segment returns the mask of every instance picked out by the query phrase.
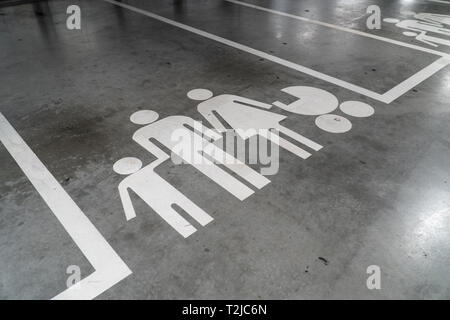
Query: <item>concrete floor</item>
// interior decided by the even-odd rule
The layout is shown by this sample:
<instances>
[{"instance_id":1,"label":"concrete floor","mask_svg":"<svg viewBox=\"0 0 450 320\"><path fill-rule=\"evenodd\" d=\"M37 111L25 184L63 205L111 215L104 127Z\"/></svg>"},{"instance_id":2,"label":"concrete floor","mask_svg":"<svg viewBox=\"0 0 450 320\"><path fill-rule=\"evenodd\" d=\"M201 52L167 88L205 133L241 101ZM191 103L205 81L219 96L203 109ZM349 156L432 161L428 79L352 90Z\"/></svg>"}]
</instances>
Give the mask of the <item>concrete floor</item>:
<instances>
[{"instance_id":1,"label":"concrete floor","mask_svg":"<svg viewBox=\"0 0 450 320\"><path fill-rule=\"evenodd\" d=\"M156 20L103 1L54 1L0 7L0 111L127 265L133 273L96 297L103 299L450 299L450 66L444 68L388 104ZM312 86L332 92L340 101L359 100L374 106L375 114L369 118L351 118L353 129L345 134L331 134L314 126L314 117L297 115L277 109L273 111L289 116L282 124L325 146L305 161L281 149L279 173L268 177L272 182L242 202L187 164L178 166L168 161L157 168L158 173L212 216L214 221L185 240L140 199L132 195L138 217L127 222L116 186L123 178L111 169L115 161L125 156L136 156L148 165L155 158L130 139L137 128L128 118L136 110L152 109L164 116L183 115L202 120L194 102L185 96L193 88L208 88L216 94L229 93L268 103L278 100L288 103L289 96L279 90L292 85ZM385 92L436 60L435 55L219 0L140 1L130 0L126 3L381 93ZM66 289L66 266L79 265L83 279L95 270L2 144L0 148L0 299L49 299ZM382 23L382 30L366 30L367 6L378 2L383 17L404 18L403 11L450 14L450 5L428 1L245 0L249 3L449 53L450 46L431 47L405 36L391 24ZM82 9L82 30L66 30L66 7L77 3ZM367 266L378 265L381 269L381 290L367 290Z\"/></svg>"}]
</instances>

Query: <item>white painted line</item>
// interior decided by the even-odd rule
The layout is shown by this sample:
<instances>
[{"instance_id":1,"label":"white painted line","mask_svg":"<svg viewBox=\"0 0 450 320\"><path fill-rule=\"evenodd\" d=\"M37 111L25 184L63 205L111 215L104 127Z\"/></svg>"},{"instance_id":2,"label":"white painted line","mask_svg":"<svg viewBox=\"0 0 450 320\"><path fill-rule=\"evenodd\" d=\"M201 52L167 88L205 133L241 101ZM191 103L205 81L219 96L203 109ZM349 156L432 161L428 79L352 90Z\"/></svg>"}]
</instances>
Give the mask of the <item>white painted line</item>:
<instances>
[{"instance_id":1,"label":"white painted line","mask_svg":"<svg viewBox=\"0 0 450 320\"><path fill-rule=\"evenodd\" d=\"M384 94L383 97L386 103L390 103L410 90L443 68L450 64L450 57L449 56L445 57L442 57L420 71L399 84Z\"/></svg>"},{"instance_id":2,"label":"white painted line","mask_svg":"<svg viewBox=\"0 0 450 320\"><path fill-rule=\"evenodd\" d=\"M63 226L95 270L92 274L83 279L76 285L69 288L57 295L52 299L92 299L111 287L132 273L131 271L91 222L53 176L0 112L0 140L32 184Z\"/></svg>"},{"instance_id":3,"label":"white painted line","mask_svg":"<svg viewBox=\"0 0 450 320\"><path fill-rule=\"evenodd\" d=\"M380 94L361 87L325 74L286 60L235 42L186 25L138 8L119 2L112 0L102 0L104 1L124 8L129 10L149 17L171 25L221 43L257 56L303 73L310 75L314 77L337 85L347 89L372 98L376 100L383 101L383 96Z\"/></svg>"},{"instance_id":4,"label":"white painted line","mask_svg":"<svg viewBox=\"0 0 450 320\"><path fill-rule=\"evenodd\" d=\"M401 46L428 53L440 56L450 56L450 55L446 53L415 45L379 36L361 31L356 30L349 28L328 23L303 17L267 8L251 4L236 0L225 0L225 1L239 5L279 15L306 22L323 26L350 33L356 34L365 37Z\"/></svg>"},{"instance_id":5,"label":"white painted line","mask_svg":"<svg viewBox=\"0 0 450 320\"><path fill-rule=\"evenodd\" d=\"M407 86L413 84L418 84L432 75L429 71L434 70L436 72L446 66L440 64L449 60L441 60L438 64L440 68L433 67L429 69L426 68L418 73L410 77L407 82L403 83L388 91L387 94L381 94L334 77L325 74L309 68L244 45L187 25L161 16L142 9L137 8L130 5L112 0L102 0L104 1L124 8L160 21L204 37L273 62L322 80L371 98L388 104L395 100L405 92L413 88ZM336 26L313 20L311 22L328 26L345 31L357 34L371 35L369 37L397 44L414 49L444 57L450 57L448 54L433 50L389 39L368 34L358 31L342 27ZM225 0L227 1L278 14L289 15L284 13L232 0ZM307 18L293 16L302 20Z\"/></svg>"},{"instance_id":6,"label":"white painted line","mask_svg":"<svg viewBox=\"0 0 450 320\"><path fill-rule=\"evenodd\" d=\"M435 0L428 0L428 1L444 4L450 4L450 1Z\"/></svg>"},{"instance_id":7,"label":"white painted line","mask_svg":"<svg viewBox=\"0 0 450 320\"><path fill-rule=\"evenodd\" d=\"M450 55L446 53L415 45L383 37L360 31L311 19L274 10L236 0L225 0L225 1L236 4L259 10L311 23L339 30L359 35L365 37L401 46L435 55L442 56L437 60L429 65L385 93L378 100L389 104L443 68L450 64Z\"/></svg>"},{"instance_id":8,"label":"white painted line","mask_svg":"<svg viewBox=\"0 0 450 320\"><path fill-rule=\"evenodd\" d=\"M446 53L415 45L383 37L360 31L344 27L323 22L274 10L251 4L236 0L226 0L228 2L279 15L327 27L355 34L365 37L374 39L428 53L440 56L442 57L396 86L384 94L383 93L381 102L390 103L428 78L446 66L450 63L449 59L450 55ZM450 2L444 2L448 4Z\"/></svg>"}]
</instances>

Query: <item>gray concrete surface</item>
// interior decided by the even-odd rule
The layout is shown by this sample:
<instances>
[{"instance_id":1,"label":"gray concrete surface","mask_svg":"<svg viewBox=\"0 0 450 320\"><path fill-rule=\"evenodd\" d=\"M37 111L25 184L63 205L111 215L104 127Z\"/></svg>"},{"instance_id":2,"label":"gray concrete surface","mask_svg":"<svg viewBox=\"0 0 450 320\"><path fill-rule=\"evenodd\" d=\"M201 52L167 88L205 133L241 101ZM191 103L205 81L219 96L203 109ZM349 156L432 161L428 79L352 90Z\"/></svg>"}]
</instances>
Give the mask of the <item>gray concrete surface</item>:
<instances>
[{"instance_id":1,"label":"gray concrete surface","mask_svg":"<svg viewBox=\"0 0 450 320\"><path fill-rule=\"evenodd\" d=\"M450 67L443 69L389 105L237 50L102 1L54 1L0 7L0 110L134 273L99 296L98 299L315 299L450 299ZM186 115L202 121L195 102L185 97L192 88L208 88L217 94L230 93L269 103L288 98L280 89L293 85L315 86L332 92L340 101L361 100L376 108L371 118L351 118L354 128L341 136L325 132L314 126L314 118L275 110L288 116L283 124L325 146L305 162L281 149L279 174L270 177L271 183L242 202L188 165L176 166L168 161L156 171L214 217L214 221L185 240L135 195L137 217L127 223L116 187L123 178L112 171L113 162L125 156L135 156L148 164L155 158L130 139L137 127L128 118L136 110L154 109L162 116ZM132 5L273 54L382 93L437 59L432 55L245 8L222 1L129 1ZM65 289L68 264L80 265L83 277L92 273L92 267L0 143L0 299L48 299ZM375 1L251 0L262 6L365 31L365 8ZM450 14L450 5L421 1L377 1L384 16L399 17L402 10ZM67 5L78 4L82 10L82 29L76 32L65 29ZM366 289L366 267L377 264L382 269L381 290ZM385 23L382 30L369 32L422 46Z\"/></svg>"}]
</instances>

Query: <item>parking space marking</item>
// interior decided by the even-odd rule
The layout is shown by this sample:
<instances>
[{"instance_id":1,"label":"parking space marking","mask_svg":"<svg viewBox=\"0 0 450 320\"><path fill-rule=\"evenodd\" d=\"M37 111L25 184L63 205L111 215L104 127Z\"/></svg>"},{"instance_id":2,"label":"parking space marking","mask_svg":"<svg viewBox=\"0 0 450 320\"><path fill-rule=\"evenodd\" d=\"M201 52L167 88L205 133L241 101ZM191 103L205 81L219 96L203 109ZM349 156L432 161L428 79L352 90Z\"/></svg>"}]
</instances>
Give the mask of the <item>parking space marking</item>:
<instances>
[{"instance_id":1,"label":"parking space marking","mask_svg":"<svg viewBox=\"0 0 450 320\"><path fill-rule=\"evenodd\" d=\"M383 96L386 101L393 101L418 85L422 82L430 77L442 69L450 64L450 57L442 57L432 63L415 74L394 87L385 93Z\"/></svg>"},{"instance_id":2,"label":"parking space marking","mask_svg":"<svg viewBox=\"0 0 450 320\"><path fill-rule=\"evenodd\" d=\"M224 0L231 3L274 14L283 16L302 21L338 30L381 41L397 45L424 52L440 56L450 56L450 55L444 52L439 51L416 45L384 37L361 31L345 27L324 22L312 19L275 10L251 4L237 0Z\"/></svg>"},{"instance_id":3,"label":"parking space marking","mask_svg":"<svg viewBox=\"0 0 450 320\"><path fill-rule=\"evenodd\" d=\"M450 4L450 1L436 0L429 0L429 1L442 4Z\"/></svg>"},{"instance_id":4,"label":"parking space marking","mask_svg":"<svg viewBox=\"0 0 450 320\"><path fill-rule=\"evenodd\" d=\"M404 94L445 67L450 63L450 54L443 52L407 43L379 36L361 31L324 22L290 14L283 12L247 3L237 0L224 0L226 1L235 4L275 14L314 24L320 25L354 34L373 39L401 46L431 54L436 55L441 57L429 65L394 87L383 94L380 101L387 103L390 103Z\"/></svg>"},{"instance_id":5,"label":"parking space marking","mask_svg":"<svg viewBox=\"0 0 450 320\"><path fill-rule=\"evenodd\" d=\"M440 52L400 42L402 45L422 51L435 54L442 57L410 77L384 94L381 94L348 82L309 68L278 57L253 48L190 26L133 6L112 0L102 0L109 3L129 10L168 24L226 45L276 63L311 76L336 85L376 100L389 104L401 96L406 92L446 66L450 63L450 55ZM238 1L226 0L235 3L255 7L257 6L241 3ZM360 31L352 30L354 34ZM345 27L345 31L349 30Z\"/></svg>"},{"instance_id":6,"label":"parking space marking","mask_svg":"<svg viewBox=\"0 0 450 320\"><path fill-rule=\"evenodd\" d=\"M0 140L59 221L71 237L95 270L92 274L83 279L74 286L70 287L52 299L92 299L111 287L132 273L128 267L68 194L11 125L0 112Z\"/></svg>"}]
</instances>

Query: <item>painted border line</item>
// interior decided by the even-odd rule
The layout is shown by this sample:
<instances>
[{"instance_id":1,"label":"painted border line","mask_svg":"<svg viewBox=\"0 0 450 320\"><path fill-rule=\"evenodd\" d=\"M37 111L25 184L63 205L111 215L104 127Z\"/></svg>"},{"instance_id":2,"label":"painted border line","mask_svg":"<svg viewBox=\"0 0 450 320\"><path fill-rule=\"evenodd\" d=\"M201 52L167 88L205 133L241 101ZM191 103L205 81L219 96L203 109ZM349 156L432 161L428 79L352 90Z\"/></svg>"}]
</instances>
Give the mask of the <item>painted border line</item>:
<instances>
[{"instance_id":1,"label":"painted border line","mask_svg":"<svg viewBox=\"0 0 450 320\"><path fill-rule=\"evenodd\" d=\"M384 94L383 93L383 98L389 103L395 100L404 94L418 85L425 80L450 64L450 57L442 57L432 63L415 74L394 87Z\"/></svg>"},{"instance_id":2,"label":"painted border line","mask_svg":"<svg viewBox=\"0 0 450 320\"><path fill-rule=\"evenodd\" d=\"M388 104L400 97L407 92L445 67L450 63L450 54L411 44L379 36L369 33L357 30L303 17L251 4L236 0L224 0L226 1L235 4L266 12L283 16L302 21L335 29L377 40L397 45L439 56L442 58L440 58L394 87L383 94L379 100Z\"/></svg>"},{"instance_id":3,"label":"painted border line","mask_svg":"<svg viewBox=\"0 0 450 320\"><path fill-rule=\"evenodd\" d=\"M417 46L411 45L405 43L404 46L413 47L420 51L432 52L442 57L432 64L432 67L426 67L417 73L390 90L386 94L381 94L348 82L295 63L247 46L233 41L184 24L127 4L113 0L102 0L109 3L129 10L168 24L193 33L226 45L262 58L271 61L289 68L355 92L388 104L395 100L413 87L408 87L411 85L416 85L428 78L438 71L446 66L450 63L450 56L441 52L431 50ZM225 0L227 1L251 7L257 9L261 8L265 11L271 9L268 9L235 1ZM359 32L351 29L352 31Z\"/></svg>"},{"instance_id":4,"label":"painted border line","mask_svg":"<svg viewBox=\"0 0 450 320\"><path fill-rule=\"evenodd\" d=\"M158 15L114 0L102 0L108 3L122 7L131 11L135 12L171 25L204 37L226 45L271 61L289 68L312 76L337 85L347 89L383 102L383 95L350 83L325 74L303 66L258 50L221 37L167 18Z\"/></svg>"},{"instance_id":5,"label":"painted border line","mask_svg":"<svg viewBox=\"0 0 450 320\"><path fill-rule=\"evenodd\" d=\"M283 12L252 4L237 0L224 0L228 2L258 10L263 11L282 16L288 17L293 19L327 27L330 28L351 33L365 37L397 45L428 53L440 56L450 56L450 54L443 52L412 44L384 37L361 31L349 28L328 23L304 17Z\"/></svg>"},{"instance_id":6,"label":"painted border line","mask_svg":"<svg viewBox=\"0 0 450 320\"><path fill-rule=\"evenodd\" d=\"M435 0L429 0L427 1L443 4L450 4L450 2L449 1Z\"/></svg>"},{"instance_id":7,"label":"painted border line","mask_svg":"<svg viewBox=\"0 0 450 320\"><path fill-rule=\"evenodd\" d=\"M15 130L0 112L0 140L59 221L94 268L94 272L73 286L65 290L52 299L92 299L111 287L132 273L128 267L77 205Z\"/></svg>"}]
</instances>

